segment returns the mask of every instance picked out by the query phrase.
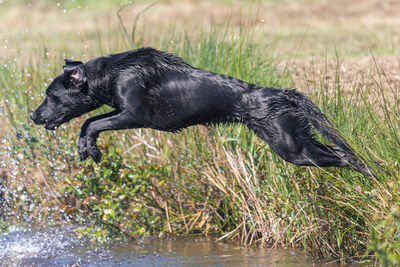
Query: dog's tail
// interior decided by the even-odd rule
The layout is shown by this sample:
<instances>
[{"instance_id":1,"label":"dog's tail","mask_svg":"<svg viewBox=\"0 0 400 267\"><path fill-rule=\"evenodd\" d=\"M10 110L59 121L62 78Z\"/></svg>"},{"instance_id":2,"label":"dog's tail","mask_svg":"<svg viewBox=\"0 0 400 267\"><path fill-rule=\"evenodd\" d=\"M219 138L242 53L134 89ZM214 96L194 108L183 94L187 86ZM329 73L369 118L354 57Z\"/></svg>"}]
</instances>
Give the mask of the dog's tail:
<instances>
[{"instance_id":1,"label":"dog's tail","mask_svg":"<svg viewBox=\"0 0 400 267\"><path fill-rule=\"evenodd\" d=\"M348 161L349 165L355 170L373 177L377 178L376 173L369 168L365 163L360 160L360 156L356 154L349 144L335 128L331 122L314 104L308 97L294 90L287 90L286 92L290 94L292 98L296 99L299 106L304 108L304 115L308 118L310 122L321 134L335 145L334 147L335 151L334 152L343 158Z\"/></svg>"},{"instance_id":2,"label":"dog's tail","mask_svg":"<svg viewBox=\"0 0 400 267\"><path fill-rule=\"evenodd\" d=\"M346 140L341 135L335 128L331 122L314 104L309 98L297 92L296 93L302 98L303 108L306 110L304 115L308 118L310 122L323 136L336 145L336 146L350 154L354 154L353 150Z\"/></svg>"}]
</instances>

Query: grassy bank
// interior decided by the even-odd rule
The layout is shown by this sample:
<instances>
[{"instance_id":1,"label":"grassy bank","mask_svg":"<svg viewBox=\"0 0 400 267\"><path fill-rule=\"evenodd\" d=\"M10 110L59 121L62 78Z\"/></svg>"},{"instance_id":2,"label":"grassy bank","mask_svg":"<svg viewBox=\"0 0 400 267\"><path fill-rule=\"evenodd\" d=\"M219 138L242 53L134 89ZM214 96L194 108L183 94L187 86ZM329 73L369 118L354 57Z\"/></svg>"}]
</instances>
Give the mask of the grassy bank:
<instances>
[{"instance_id":1,"label":"grassy bank","mask_svg":"<svg viewBox=\"0 0 400 267\"><path fill-rule=\"evenodd\" d=\"M1 192L3 201L1 207L1 225L4 229L14 224L34 224L83 223L82 234L91 234L100 240L112 237L151 234L217 234L222 239L232 239L243 245L280 246L304 247L315 256L339 259L369 260L371 255L379 255L382 262L395 263L400 252L399 230L400 126L400 97L391 77L384 73L371 55L368 70L352 78L344 77L342 61L346 59L339 54L309 68L308 72L300 74L292 63L281 63L278 37L260 34L251 22L256 19L244 18L241 23L211 24L193 33L190 28L171 27L163 30L163 35L155 35L144 25L138 28L133 40L126 36L118 21L107 21L92 31L81 31L73 36L46 36L29 47L26 43L8 54L3 52L0 73L0 134ZM52 133L32 124L28 115L41 102L45 89L54 77L60 73L64 57L83 59L130 49L131 44L135 47L150 46L177 54L194 66L233 76L252 83L279 88L296 87L309 96L324 111L355 149L368 161L378 162L388 173L377 170L380 180L376 181L355 172L334 168L323 169L299 167L286 163L272 152L269 147L245 127L238 125L220 125L216 128L192 127L176 135L145 129L105 133L100 136L98 143L103 152L103 160L98 166L91 161L80 163L76 150L76 142L80 127L88 115L72 121ZM125 21L129 34L133 26ZM106 112L106 107L90 115ZM48 40L57 40L54 46Z\"/></svg>"}]
</instances>

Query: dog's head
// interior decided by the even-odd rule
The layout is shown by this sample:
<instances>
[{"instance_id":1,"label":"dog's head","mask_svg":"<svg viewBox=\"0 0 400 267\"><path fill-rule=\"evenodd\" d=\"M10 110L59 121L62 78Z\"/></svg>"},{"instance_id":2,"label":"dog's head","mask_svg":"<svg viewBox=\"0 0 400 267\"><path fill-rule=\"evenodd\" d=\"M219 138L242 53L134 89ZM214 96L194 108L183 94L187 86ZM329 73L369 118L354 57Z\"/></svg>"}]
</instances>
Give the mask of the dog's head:
<instances>
[{"instance_id":1,"label":"dog's head","mask_svg":"<svg viewBox=\"0 0 400 267\"><path fill-rule=\"evenodd\" d=\"M35 124L44 124L47 130L54 130L60 125L91 110L91 98L88 94L88 84L85 67L83 63L79 61L73 61L65 59L66 64L64 67L64 73L55 78L46 91L46 96L43 102L32 114L30 118L34 121Z\"/></svg>"}]
</instances>

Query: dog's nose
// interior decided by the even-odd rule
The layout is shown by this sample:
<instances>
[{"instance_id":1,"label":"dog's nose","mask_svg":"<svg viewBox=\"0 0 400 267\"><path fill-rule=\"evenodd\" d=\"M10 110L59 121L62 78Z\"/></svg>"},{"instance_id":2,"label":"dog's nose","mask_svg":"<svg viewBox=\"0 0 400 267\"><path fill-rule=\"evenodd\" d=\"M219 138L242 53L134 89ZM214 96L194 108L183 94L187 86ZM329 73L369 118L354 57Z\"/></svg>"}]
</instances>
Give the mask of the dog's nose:
<instances>
[{"instance_id":1,"label":"dog's nose","mask_svg":"<svg viewBox=\"0 0 400 267\"><path fill-rule=\"evenodd\" d=\"M36 113L32 113L30 117L31 120L35 122L36 122L37 118L37 114Z\"/></svg>"}]
</instances>

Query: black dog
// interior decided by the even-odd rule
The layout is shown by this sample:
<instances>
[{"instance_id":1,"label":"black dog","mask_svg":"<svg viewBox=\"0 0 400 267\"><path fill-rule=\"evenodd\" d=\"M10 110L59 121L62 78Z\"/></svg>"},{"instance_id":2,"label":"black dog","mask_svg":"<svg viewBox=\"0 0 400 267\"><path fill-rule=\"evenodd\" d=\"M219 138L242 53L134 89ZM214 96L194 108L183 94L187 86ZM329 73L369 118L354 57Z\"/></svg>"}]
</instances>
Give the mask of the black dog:
<instances>
[{"instance_id":1,"label":"black dog","mask_svg":"<svg viewBox=\"0 0 400 267\"><path fill-rule=\"evenodd\" d=\"M83 124L78 144L78 151L81 161L91 156L96 163L100 161L101 153L95 141L102 131L141 128L149 128L173 132L189 126L199 124L203 125L234 122L245 124L270 145L273 150L285 160L296 165L325 167L332 166L352 169L372 176L372 172L361 162L344 139L333 127L331 123L312 102L309 98L294 90L269 88L247 83L228 76L217 74L190 66L179 57L150 48L144 48L136 50L94 59L86 63L75 61L65 60L64 73L54 79L46 91L46 97L44 101L30 117L37 124L44 124L46 129L53 130L63 123L106 104L116 109L112 112L90 118ZM312 133L314 129L319 130L334 146L325 145L315 140Z\"/></svg>"}]
</instances>

